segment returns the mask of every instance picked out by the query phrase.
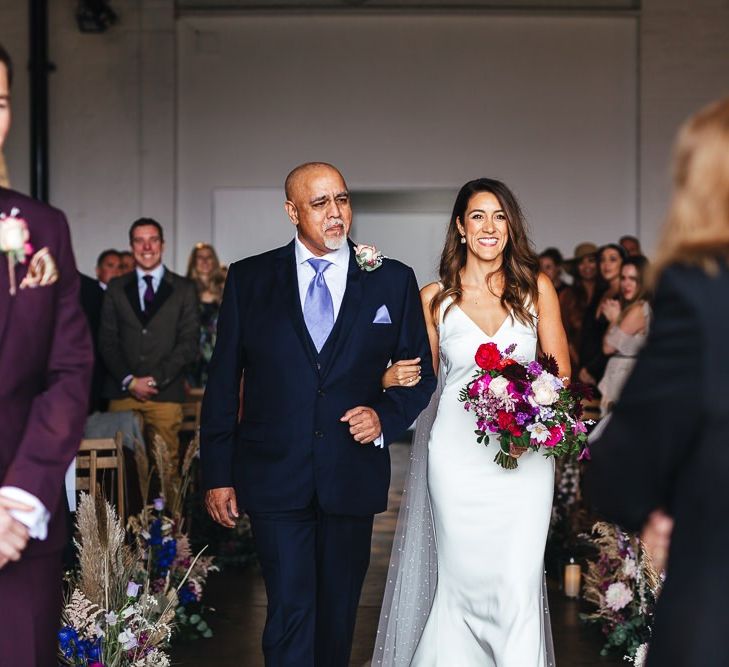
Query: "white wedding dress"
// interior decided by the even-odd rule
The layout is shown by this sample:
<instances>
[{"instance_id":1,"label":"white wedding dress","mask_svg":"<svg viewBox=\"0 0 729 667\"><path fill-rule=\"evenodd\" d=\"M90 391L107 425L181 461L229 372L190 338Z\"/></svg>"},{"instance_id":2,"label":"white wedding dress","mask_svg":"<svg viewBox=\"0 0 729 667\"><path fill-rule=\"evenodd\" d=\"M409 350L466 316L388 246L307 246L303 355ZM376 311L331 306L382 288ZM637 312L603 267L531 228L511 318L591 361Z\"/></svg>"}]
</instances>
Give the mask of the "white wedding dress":
<instances>
[{"instance_id":1,"label":"white wedding dress","mask_svg":"<svg viewBox=\"0 0 729 667\"><path fill-rule=\"evenodd\" d=\"M455 304L442 320L448 302L442 306L439 330L441 393L427 443L427 491L419 491L418 439L423 440L422 430L416 436L409 481L395 544L373 665L411 665L415 667L548 667L554 663L545 586L543 582L543 558L551 511L554 471L553 460L531 451L520 456L516 470L506 470L494 462L498 444L493 437L487 446L476 443L474 415L466 411L457 396L477 370L474 357L479 344L492 341L502 350L515 343L514 357L528 362L535 358L537 342L536 331L509 316L492 338L488 336ZM420 503L426 504L429 495L431 516L419 511ZM435 589L431 607L426 598ZM437 562L437 585L433 564Z\"/></svg>"}]
</instances>

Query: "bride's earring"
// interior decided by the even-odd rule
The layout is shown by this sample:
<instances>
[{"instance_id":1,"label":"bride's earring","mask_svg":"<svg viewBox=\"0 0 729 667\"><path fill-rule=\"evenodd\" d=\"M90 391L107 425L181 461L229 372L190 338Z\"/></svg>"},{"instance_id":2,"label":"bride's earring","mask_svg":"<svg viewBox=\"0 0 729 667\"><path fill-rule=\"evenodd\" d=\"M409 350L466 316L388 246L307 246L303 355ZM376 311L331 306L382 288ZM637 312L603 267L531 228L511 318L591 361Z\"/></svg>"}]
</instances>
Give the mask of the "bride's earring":
<instances>
[{"instance_id":1,"label":"bride's earring","mask_svg":"<svg viewBox=\"0 0 729 667\"><path fill-rule=\"evenodd\" d=\"M466 240L465 235L462 235L460 241L461 244L465 244L466 242Z\"/></svg>"}]
</instances>

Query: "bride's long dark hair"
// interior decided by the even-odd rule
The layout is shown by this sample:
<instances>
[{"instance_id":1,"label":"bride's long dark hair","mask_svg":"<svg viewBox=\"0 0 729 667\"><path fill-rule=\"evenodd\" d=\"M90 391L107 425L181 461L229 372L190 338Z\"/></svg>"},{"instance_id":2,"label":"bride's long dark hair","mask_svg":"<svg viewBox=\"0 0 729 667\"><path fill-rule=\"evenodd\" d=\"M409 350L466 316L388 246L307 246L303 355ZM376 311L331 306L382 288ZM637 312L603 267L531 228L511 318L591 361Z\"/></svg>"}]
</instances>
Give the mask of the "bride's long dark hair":
<instances>
[{"instance_id":1,"label":"bride's long dark hair","mask_svg":"<svg viewBox=\"0 0 729 667\"><path fill-rule=\"evenodd\" d=\"M529 326L535 325L534 317L529 310L529 305L536 305L538 298L537 278L539 271L538 258L528 237L524 217L516 197L502 181L486 178L480 178L468 182L462 187L457 196L446 235L445 244L441 256L439 273L442 289L432 300L430 306L433 319L437 321L440 306L447 297L452 297L452 302L446 310L446 314L452 305L460 303L463 296L460 272L466 264L467 246L461 243L461 236L457 226L458 218L465 227L465 214L472 196L482 192L489 192L496 197L506 215L509 238L504 249L502 267L488 275L487 282L490 290L493 278L503 275L503 290L500 297L502 306L521 322Z\"/></svg>"}]
</instances>

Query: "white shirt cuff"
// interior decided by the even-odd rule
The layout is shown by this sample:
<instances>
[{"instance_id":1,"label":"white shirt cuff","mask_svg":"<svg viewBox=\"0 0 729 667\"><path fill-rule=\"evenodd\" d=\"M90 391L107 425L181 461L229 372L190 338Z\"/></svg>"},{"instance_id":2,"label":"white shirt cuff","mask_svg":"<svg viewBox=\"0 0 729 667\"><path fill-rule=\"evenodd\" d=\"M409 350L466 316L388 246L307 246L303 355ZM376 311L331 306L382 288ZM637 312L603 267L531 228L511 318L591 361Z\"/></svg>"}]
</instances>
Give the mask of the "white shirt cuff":
<instances>
[{"instance_id":1,"label":"white shirt cuff","mask_svg":"<svg viewBox=\"0 0 729 667\"><path fill-rule=\"evenodd\" d=\"M384 435L382 432L373 442L374 446L380 448L384 448Z\"/></svg>"},{"instance_id":2,"label":"white shirt cuff","mask_svg":"<svg viewBox=\"0 0 729 667\"><path fill-rule=\"evenodd\" d=\"M10 515L16 520L25 525L29 530L29 534L31 538L45 540L47 536L47 530L50 514L44 505L37 497L22 489L15 487L5 486L0 488L0 494L7 498L33 507L33 509L28 511L11 509L13 510L9 510Z\"/></svg>"}]
</instances>

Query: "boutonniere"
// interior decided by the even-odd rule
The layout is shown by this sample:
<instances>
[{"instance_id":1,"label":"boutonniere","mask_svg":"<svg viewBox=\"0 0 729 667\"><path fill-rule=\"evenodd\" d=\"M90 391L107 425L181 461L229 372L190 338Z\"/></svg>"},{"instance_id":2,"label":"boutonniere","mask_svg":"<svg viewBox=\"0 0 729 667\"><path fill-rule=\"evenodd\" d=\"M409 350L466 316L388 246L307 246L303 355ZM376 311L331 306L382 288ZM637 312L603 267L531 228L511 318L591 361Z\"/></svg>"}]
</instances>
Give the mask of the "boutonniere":
<instances>
[{"instance_id":1,"label":"boutonniere","mask_svg":"<svg viewBox=\"0 0 729 667\"><path fill-rule=\"evenodd\" d=\"M387 258L374 246L363 244L359 244L354 247L356 260L361 270L369 272L376 270L382 265L383 259Z\"/></svg>"},{"instance_id":2,"label":"boutonniere","mask_svg":"<svg viewBox=\"0 0 729 667\"><path fill-rule=\"evenodd\" d=\"M18 262L24 264L33 251L30 241L30 235L26 221L20 217L18 208L12 208L9 215L0 212L0 251L6 254L8 261L8 265L10 289L10 295L16 295L15 266Z\"/></svg>"}]
</instances>

